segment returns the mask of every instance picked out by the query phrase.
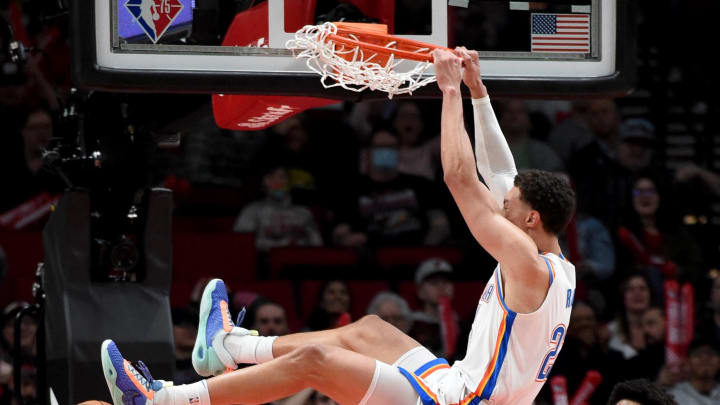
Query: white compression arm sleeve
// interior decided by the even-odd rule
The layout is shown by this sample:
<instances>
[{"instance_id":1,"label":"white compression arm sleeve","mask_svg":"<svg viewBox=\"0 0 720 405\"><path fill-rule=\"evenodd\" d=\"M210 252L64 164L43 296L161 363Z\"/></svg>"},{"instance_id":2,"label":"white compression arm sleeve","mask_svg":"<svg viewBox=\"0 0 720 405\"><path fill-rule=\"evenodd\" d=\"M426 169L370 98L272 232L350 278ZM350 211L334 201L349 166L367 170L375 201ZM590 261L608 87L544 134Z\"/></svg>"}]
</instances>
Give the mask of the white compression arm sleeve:
<instances>
[{"instance_id":1,"label":"white compression arm sleeve","mask_svg":"<svg viewBox=\"0 0 720 405\"><path fill-rule=\"evenodd\" d=\"M514 179L517 174L515 163L509 147L499 125L488 96L477 99L472 99L474 114L474 123L475 151L477 168L489 189L502 209L505 194L514 186Z\"/></svg>"}]
</instances>

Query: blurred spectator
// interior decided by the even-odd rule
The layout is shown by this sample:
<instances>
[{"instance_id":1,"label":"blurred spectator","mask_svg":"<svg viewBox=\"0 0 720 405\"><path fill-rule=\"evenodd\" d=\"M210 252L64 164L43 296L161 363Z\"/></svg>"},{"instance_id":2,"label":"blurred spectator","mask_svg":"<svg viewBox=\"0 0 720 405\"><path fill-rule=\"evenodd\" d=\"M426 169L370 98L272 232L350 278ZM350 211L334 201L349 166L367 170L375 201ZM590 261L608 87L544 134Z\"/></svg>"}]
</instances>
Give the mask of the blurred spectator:
<instances>
[{"instance_id":1,"label":"blurred spectator","mask_svg":"<svg viewBox=\"0 0 720 405\"><path fill-rule=\"evenodd\" d=\"M338 405L338 403L333 400L329 397L322 393L318 391L313 391L309 399L306 403L306 405Z\"/></svg>"},{"instance_id":2,"label":"blurred spectator","mask_svg":"<svg viewBox=\"0 0 720 405\"><path fill-rule=\"evenodd\" d=\"M530 137L531 122L525 102L521 100L507 100L498 104L497 112L499 123L511 149L518 170L529 169L538 169L550 171L563 171L563 163L556 153L546 144Z\"/></svg>"},{"instance_id":3,"label":"blurred spectator","mask_svg":"<svg viewBox=\"0 0 720 405\"><path fill-rule=\"evenodd\" d=\"M706 306L701 313L702 317L699 325L698 326L698 334L704 336L716 346L714 347L720 347L720 277L715 277L712 281L708 300Z\"/></svg>"},{"instance_id":4,"label":"blurred spectator","mask_svg":"<svg viewBox=\"0 0 720 405\"><path fill-rule=\"evenodd\" d=\"M653 282L653 289L658 293L662 291L662 282L663 276L678 277L685 279L695 280L698 276L698 269L702 261L699 247L690 234L682 228L680 218L674 217L669 206L669 197L662 192L657 181L648 176L641 175L635 182L633 187L632 208L623 225L619 230L619 240L627 259L623 262L632 263L634 267L648 268L654 270L649 273Z\"/></svg>"},{"instance_id":5,"label":"blurred spectator","mask_svg":"<svg viewBox=\"0 0 720 405\"><path fill-rule=\"evenodd\" d=\"M10 303L6 306L3 312L2 322L2 335L0 341L4 354L9 356L14 346L14 324L15 318L19 311L29 306L27 302L18 301ZM38 325L37 321L33 315L24 316L21 326L21 339L20 343L23 356L30 358L36 356L36 333Z\"/></svg>"},{"instance_id":6,"label":"blurred spectator","mask_svg":"<svg viewBox=\"0 0 720 405\"><path fill-rule=\"evenodd\" d=\"M310 316L306 324L306 330L315 331L335 328L339 317L343 314L348 312L350 307L350 296L348 287L344 280L330 280L321 289L317 304Z\"/></svg>"},{"instance_id":7,"label":"blurred spectator","mask_svg":"<svg viewBox=\"0 0 720 405\"><path fill-rule=\"evenodd\" d=\"M577 244L579 259L574 261L578 279L587 279L590 283L594 280L607 280L615 273L615 248L610 233L604 225L597 219L583 213L578 213L575 218L575 226L577 237Z\"/></svg>"},{"instance_id":8,"label":"blurred spectator","mask_svg":"<svg viewBox=\"0 0 720 405\"><path fill-rule=\"evenodd\" d=\"M176 384L186 384L195 382L201 379L196 373L192 364L192 353L197 335L197 326L199 314L194 309L186 308L172 308L173 332L175 347L175 352L176 368L173 380Z\"/></svg>"},{"instance_id":9,"label":"blurred spectator","mask_svg":"<svg viewBox=\"0 0 720 405\"><path fill-rule=\"evenodd\" d=\"M290 333L286 311L281 305L273 301L263 297L257 297L248 308L244 323L248 329L257 330L260 336L281 336Z\"/></svg>"},{"instance_id":10,"label":"blurred spectator","mask_svg":"<svg viewBox=\"0 0 720 405\"><path fill-rule=\"evenodd\" d=\"M680 404L705 405L720 404L720 386L716 379L717 375L720 370L720 354L717 347L706 341L697 338L691 345L688 352L689 381L677 384L669 391Z\"/></svg>"},{"instance_id":11,"label":"blurred spectator","mask_svg":"<svg viewBox=\"0 0 720 405\"><path fill-rule=\"evenodd\" d=\"M643 316L650 306L652 301L650 283L647 277L641 273L634 273L626 278L621 285L621 290L622 304L619 312L617 318L608 324L608 330L610 334L609 347L620 352L626 360L636 356L639 350L645 348L646 343L645 332L643 325Z\"/></svg>"},{"instance_id":12,"label":"blurred spectator","mask_svg":"<svg viewBox=\"0 0 720 405\"><path fill-rule=\"evenodd\" d=\"M280 122L272 127L268 131L266 144L254 159L256 163L252 166L265 167L271 165L284 167L288 174L288 186L294 202L304 205L314 205L318 203L317 176L322 159L316 154L312 146L305 122L305 116L301 114Z\"/></svg>"},{"instance_id":13,"label":"blurred spectator","mask_svg":"<svg viewBox=\"0 0 720 405\"><path fill-rule=\"evenodd\" d=\"M7 258L6 254L1 245L0 246L0 284L2 284L4 278L8 271L8 267Z\"/></svg>"},{"instance_id":14,"label":"blurred spectator","mask_svg":"<svg viewBox=\"0 0 720 405\"><path fill-rule=\"evenodd\" d=\"M372 299L366 313L376 315L387 322L393 325L403 332L407 334L412 324L412 314L406 300L400 296L391 292L385 291L379 293Z\"/></svg>"},{"instance_id":15,"label":"blurred spectator","mask_svg":"<svg viewBox=\"0 0 720 405\"><path fill-rule=\"evenodd\" d=\"M697 166L691 163L680 167L676 170L674 178L677 183L686 183L698 180L709 191L716 196L720 196L720 176L706 169Z\"/></svg>"},{"instance_id":16,"label":"blurred spectator","mask_svg":"<svg viewBox=\"0 0 720 405\"><path fill-rule=\"evenodd\" d=\"M589 125L589 102L585 100L577 100L572 102L571 107L571 113L573 114L564 120L551 131L548 139L548 143L560 157L566 167L574 153L586 146L593 140L593 135Z\"/></svg>"},{"instance_id":17,"label":"blurred spectator","mask_svg":"<svg viewBox=\"0 0 720 405\"><path fill-rule=\"evenodd\" d=\"M569 327L562 350L551 370L552 376L561 375L567 379L567 388L570 398L580 386L588 370L595 370L601 373L604 379L591 398L590 404L604 404L614 384L619 380L618 365L622 363L623 358L619 352L607 348L602 340L595 310L589 305L582 301L576 301L573 305ZM550 390L548 386L542 396L548 399Z\"/></svg>"},{"instance_id":18,"label":"blurred spectator","mask_svg":"<svg viewBox=\"0 0 720 405\"><path fill-rule=\"evenodd\" d=\"M454 293L454 287L451 279L452 267L447 261L433 257L421 263L415 273L415 281L417 289L417 294L422 306L419 310L413 313L412 318L413 323L409 335L440 357L444 357L444 344L441 324L440 301L442 297L452 300ZM455 316L456 329L460 329Z\"/></svg>"},{"instance_id":19,"label":"blurred spectator","mask_svg":"<svg viewBox=\"0 0 720 405\"><path fill-rule=\"evenodd\" d=\"M611 230L616 229L618 219L629 204L629 192L631 188L631 172L619 164L617 160L619 118L615 102L611 99L591 100L589 108L589 124L595 138L586 146L573 153L569 158L568 171L571 175L578 199L578 212L583 212L598 218Z\"/></svg>"},{"instance_id":20,"label":"blurred spectator","mask_svg":"<svg viewBox=\"0 0 720 405\"><path fill-rule=\"evenodd\" d=\"M368 174L360 177L357 182L349 183L354 186L346 193L344 202L338 202L338 207L343 207L346 211L339 213L339 220L333 232L333 238L336 244L354 247L363 246L368 243L376 245L400 245L437 244L449 237L449 226L447 216L440 208L439 194L428 180L419 177L403 174L398 171L398 151L399 141L396 135L389 131L381 130L374 134L371 141L369 169Z\"/></svg>"},{"instance_id":21,"label":"blurred spectator","mask_svg":"<svg viewBox=\"0 0 720 405\"><path fill-rule=\"evenodd\" d=\"M649 168L652 162L653 154L656 140L655 137L655 127L648 120L637 118L633 118L623 121L618 130L620 142L618 146L618 162L624 167L634 173L638 173Z\"/></svg>"},{"instance_id":22,"label":"blurred spectator","mask_svg":"<svg viewBox=\"0 0 720 405\"><path fill-rule=\"evenodd\" d=\"M23 400L22 403L18 402L16 396L15 382L13 377L7 381L6 390L0 385L0 405L22 405L37 404L37 370L34 364L28 363L22 364L21 373L21 384L20 393Z\"/></svg>"},{"instance_id":23,"label":"blurred spectator","mask_svg":"<svg viewBox=\"0 0 720 405\"><path fill-rule=\"evenodd\" d=\"M7 150L2 151L3 155L0 161L0 187L7 190L13 190L12 194L8 192L0 201L0 213L15 207L44 191L56 192L62 190L64 186L59 179L47 171L43 170L42 154L53 136L53 122L49 111L43 108L38 108L28 113L22 121L21 136L21 145L18 150L9 144ZM12 132L8 132L8 137L13 138Z\"/></svg>"},{"instance_id":24,"label":"blurred spectator","mask_svg":"<svg viewBox=\"0 0 720 405\"><path fill-rule=\"evenodd\" d=\"M614 387L607 405L676 405L680 404L685 405L689 405L692 403L677 402L669 395L663 391L660 387L646 379L638 379L619 383Z\"/></svg>"},{"instance_id":25,"label":"blurred spectator","mask_svg":"<svg viewBox=\"0 0 720 405\"><path fill-rule=\"evenodd\" d=\"M623 376L628 379L646 378L653 381L657 381L662 385L666 386L675 384L680 376L676 366L665 365L666 338L666 320L664 312L660 307L650 307L643 314L641 320L641 324L645 341L645 346L638 351L638 355L626 361L623 366Z\"/></svg>"},{"instance_id":26,"label":"blurred spectator","mask_svg":"<svg viewBox=\"0 0 720 405\"><path fill-rule=\"evenodd\" d=\"M263 184L266 197L258 201L251 203L243 209L236 221L233 229L237 232L253 232L256 236L256 245L258 249L266 251L273 247L296 246L322 246L322 240L316 223L311 211L305 207L293 204L290 193L288 173L284 167L275 167L267 172L263 178Z\"/></svg>"},{"instance_id":27,"label":"blurred spectator","mask_svg":"<svg viewBox=\"0 0 720 405\"><path fill-rule=\"evenodd\" d=\"M440 137L436 136L428 140L422 139L425 129L422 113L417 103L410 101L403 101L398 103L393 122L394 129L399 136L400 144L398 155L398 172L425 178L432 181L436 179L440 171Z\"/></svg>"}]
</instances>

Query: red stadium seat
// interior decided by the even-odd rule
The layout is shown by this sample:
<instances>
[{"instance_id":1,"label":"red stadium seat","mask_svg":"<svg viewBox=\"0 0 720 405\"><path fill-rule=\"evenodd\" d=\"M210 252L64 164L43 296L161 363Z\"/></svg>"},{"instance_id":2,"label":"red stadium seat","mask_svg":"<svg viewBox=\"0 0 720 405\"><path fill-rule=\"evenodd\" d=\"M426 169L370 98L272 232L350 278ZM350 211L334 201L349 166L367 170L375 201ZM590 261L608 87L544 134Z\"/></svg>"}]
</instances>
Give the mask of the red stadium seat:
<instances>
[{"instance_id":1,"label":"red stadium seat","mask_svg":"<svg viewBox=\"0 0 720 405\"><path fill-rule=\"evenodd\" d=\"M383 291L389 291L390 287L388 281L349 281L348 286L350 291L351 301L351 314L354 321L366 315L368 306L376 294Z\"/></svg>"},{"instance_id":2,"label":"red stadium seat","mask_svg":"<svg viewBox=\"0 0 720 405\"><path fill-rule=\"evenodd\" d=\"M358 256L356 250L345 248L326 248L304 247L285 247L272 249L269 254L270 268L272 278L279 278L283 276L283 272L289 268L295 266L315 266L328 268L350 266L356 266L358 262Z\"/></svg>"},{"instance_id":3,"label":"red stadium seat","mask_svg":"<svg viewBox=\"0 0 720 405\"><path fill-rule=\"evenodd\" d=\"M173 282L188 282L193 283L199 278L203 277L220 278L228 280L235 280L250 281L256 279L257 263L256 252L253 234L243 233L192 233L178 232L173 234Z\"/></svg>"},{"instance_id":4,"label":"red stadium seat","mask_svg":"<svg viewBox=\"0 0 720 405\"><path fill-rule=\"evenodd\" d=\"M430 258L441 258L446 260L450 263L455 265L462 261L462 252L458 249L447 247L431 247L425 246L423 247L404 247L382 248L377 249L376 254L376 261L379 266L386 268L390 268L394 266L414 266L418 265L423 261Z\"/></svg>"}]
</instances>

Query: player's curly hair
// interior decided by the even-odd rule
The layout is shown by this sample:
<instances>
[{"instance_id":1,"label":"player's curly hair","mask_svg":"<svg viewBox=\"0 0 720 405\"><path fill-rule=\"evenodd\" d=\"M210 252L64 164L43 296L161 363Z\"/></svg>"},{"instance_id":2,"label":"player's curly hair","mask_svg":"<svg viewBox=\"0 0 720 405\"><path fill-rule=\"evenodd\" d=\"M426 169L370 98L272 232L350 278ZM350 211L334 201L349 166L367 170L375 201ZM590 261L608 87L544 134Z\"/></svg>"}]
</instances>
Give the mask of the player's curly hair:
<instances>
[{"instance_id":1,"label":"player's curly hair","mask_svg":"<svg viewBox=\"0 0 720 405\"><path fill-rule=\"evenodd\" d=\"M615 405L622 400L628 400L637 402L643 405L678 405L671 395L665 392L662 388L646 379L637 379L618 383L614 388L609 398L608 405Z\"/></svg>"},{"instance_id":2,"label":"player's curly hair","mask_svg":"<svg viewBox=\"0 0 720 405\"><path fill-rule=\"evenodd\" d=\"M568 182L557 175L550 172L539 170L527 170L519 173L514 180L514 185L518 187L520 191L521 199L529 204L531 208L539 212L545 231L557 235L563 231L569 222L574 212L576 201L575 194Z\"/></svg>"}]
</instances>

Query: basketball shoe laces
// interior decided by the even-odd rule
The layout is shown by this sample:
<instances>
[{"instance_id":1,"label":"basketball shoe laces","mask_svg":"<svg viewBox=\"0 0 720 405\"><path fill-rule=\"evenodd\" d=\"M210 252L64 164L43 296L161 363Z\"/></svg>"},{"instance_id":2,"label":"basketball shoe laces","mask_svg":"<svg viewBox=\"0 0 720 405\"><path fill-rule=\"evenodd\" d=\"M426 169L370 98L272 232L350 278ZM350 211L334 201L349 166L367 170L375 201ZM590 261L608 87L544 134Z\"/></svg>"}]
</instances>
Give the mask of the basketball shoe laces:
<instances>
[{"instance_id":1,"label":"basketball shoe laces","mask_svg":"<svg viewBox=\"0 0 720 405\"><path fill-rule=\"evenodd\" d=\"M131 364L128 366L130 371L140 383L144 386L147 391L158 391L163 388L163 382L159 380L154 380L147 366L142 361L138 361L137 365L137 369ZM137 405L134 401L136 397L142 395L136 391L129 391L130 395L124 394L122 398L124 405Z\"/></svg>"}]
</instances>

